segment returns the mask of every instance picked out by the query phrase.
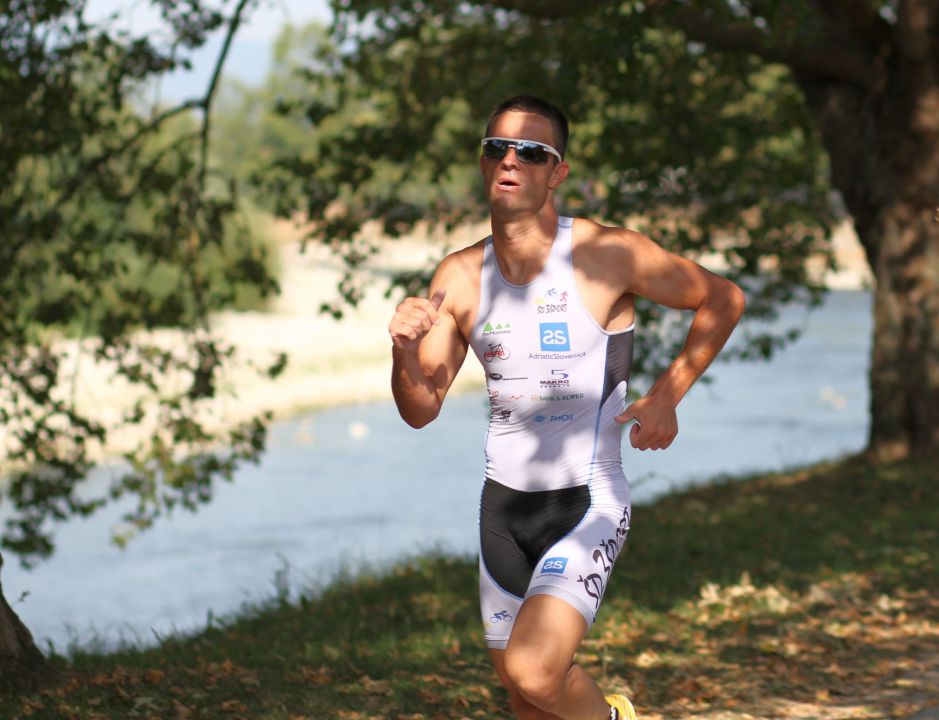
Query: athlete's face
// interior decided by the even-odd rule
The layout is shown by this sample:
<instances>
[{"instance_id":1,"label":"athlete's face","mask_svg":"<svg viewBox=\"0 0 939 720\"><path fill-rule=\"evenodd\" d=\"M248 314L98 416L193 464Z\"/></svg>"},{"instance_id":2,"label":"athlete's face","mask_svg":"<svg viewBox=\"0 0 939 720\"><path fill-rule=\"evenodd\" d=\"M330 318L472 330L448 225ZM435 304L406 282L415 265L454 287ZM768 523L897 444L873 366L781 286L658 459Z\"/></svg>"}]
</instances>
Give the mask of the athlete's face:
<instances>
[{"instance_id":1,"label":"athlete's face","mask_svg":"<svg viewBox=\"0 0 939 720\"><path fill-rule=\"evenodd\" d=\"M493 212L501 215L514 216L537 213L551 200L553 192L567 176L569 168L566 162L558 162L552 155L545 164L534 164L522 162L517 156L514 148L510 148L502 159L480 159L485 191ZM538 114L516 111L509 111L499 115L494 119L488 132L488 136L535 141L556 147L552 125L548 119Z\"/></svg>"}]
</instances>

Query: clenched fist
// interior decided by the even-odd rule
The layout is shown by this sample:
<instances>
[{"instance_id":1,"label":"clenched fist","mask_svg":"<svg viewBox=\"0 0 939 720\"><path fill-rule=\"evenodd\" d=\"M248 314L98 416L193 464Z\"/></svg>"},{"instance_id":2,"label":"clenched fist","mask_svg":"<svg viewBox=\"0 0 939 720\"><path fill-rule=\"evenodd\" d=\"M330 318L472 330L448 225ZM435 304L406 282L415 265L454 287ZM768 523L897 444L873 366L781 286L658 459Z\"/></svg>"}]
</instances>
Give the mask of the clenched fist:
<instances>
[{"instance_id":1,"label":"clenched fist","mask_svg":"<svg viewBox=\"0 0 939 720\"><path fill-rule=\"evenodd\" d=\"M433 325L439 324L438 311L446 294L445 290L441 289L436 291L430 299L411 297L406 298L396 309L388 328L394 345L399 348L407 350L415 350L424 336L429 332Z\"/></svg>"}]
</instances>

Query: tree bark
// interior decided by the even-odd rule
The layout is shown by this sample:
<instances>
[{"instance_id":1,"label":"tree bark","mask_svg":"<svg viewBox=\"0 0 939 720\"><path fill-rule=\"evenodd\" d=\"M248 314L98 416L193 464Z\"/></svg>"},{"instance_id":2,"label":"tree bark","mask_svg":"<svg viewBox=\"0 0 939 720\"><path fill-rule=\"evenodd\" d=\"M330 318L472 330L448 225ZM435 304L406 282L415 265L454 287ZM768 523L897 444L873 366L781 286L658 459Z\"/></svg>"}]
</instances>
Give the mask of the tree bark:
<instances>
[{"instance_id":1,"label":"tree bark","mask_svg":"<svg viewBox=\"0 0 939 720\"><path fill-rule=\"evenodd\" d=\"M2 583L0 583L0 690L17 691L31 689L55 679L55 672L35 644L31 634L7 602L3 594ZM0 569L4 559L0 554Z\"/></svg>"},{"instance_id":2,"label":"tree bark","mask_svg":"<svg viewBox=\"0 0 939 720\"><path fill-rule=\"evenodd\" d=\"M939 54L922 52L922 34L910 39L913 30L899 28L892 40L871 52L881 63L867 87L797 74L830 156L833 186L840 191L851 214L875 278L873 344L870 373L870 428L867 452L875 458L894 459L914 453L939 451Z\"/></svg>"},{"instance_id":3,"label":"tree bark","mask_svg":"<svg viewBox=\"0 0 939 720\"><path fill-rule=\"evenodd\" d=\"M891 459L939 449L939 226L934 217L937 209L904 198L883 209L873 232L878 236L877 263L872 265L877 284L874 296L874 333L870 375L871 417L868 452L877 458Z\"/></svg>"}]
</instances>

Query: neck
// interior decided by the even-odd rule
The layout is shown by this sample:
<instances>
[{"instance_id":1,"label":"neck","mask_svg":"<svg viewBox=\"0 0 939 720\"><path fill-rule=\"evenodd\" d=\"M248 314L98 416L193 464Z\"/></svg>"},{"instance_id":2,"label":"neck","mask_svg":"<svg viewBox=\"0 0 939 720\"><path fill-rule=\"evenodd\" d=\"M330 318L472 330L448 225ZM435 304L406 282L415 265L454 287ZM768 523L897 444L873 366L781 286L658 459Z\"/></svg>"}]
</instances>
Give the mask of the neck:
<instances>
[{"instance_id":1,"label":"neck","mask_svg":"<svg viewBox=\"0 0 939 720\"><path fill-rule=\"evenodd\" d=\"M497 258L504 277L514 284L526 284L541 272L557 231L558 215L549 205L539 213L522 217L499 217L493 213L491 220L493 243Z\"/></svg>"}]
</instances>

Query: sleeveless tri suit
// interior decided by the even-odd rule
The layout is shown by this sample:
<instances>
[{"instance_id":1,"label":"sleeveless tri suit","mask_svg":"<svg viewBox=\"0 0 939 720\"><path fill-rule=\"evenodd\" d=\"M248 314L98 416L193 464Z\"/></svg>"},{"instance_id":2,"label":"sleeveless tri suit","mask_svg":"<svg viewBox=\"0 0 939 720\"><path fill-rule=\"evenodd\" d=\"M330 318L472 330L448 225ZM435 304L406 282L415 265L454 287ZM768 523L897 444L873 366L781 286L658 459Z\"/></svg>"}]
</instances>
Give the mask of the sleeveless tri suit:
<instances>
[{"instance_id":1,"label":"sleeveless tri suit","mask_svg":"<svg viewBox=\"0 0 939 720\"><path fill-rule=\"evenodd\" d=\"M480 301L470 343L486 373L491 412L486 442L486 475L480 505L480 578L481 612L489 648L505 648L521 601L535 594L548 594L566 601L583 615L589 628L593 623L615 561L627 538L631 511L629 488L621 465L621 429L613 419L624 410L632 353L633 327L610 333L599 326L579 298L572 267L572 218L562 217L543 271L526 286L507 283L498 267L491 236L486 240L481 275Z\"/></svg>"}]
</instances>

